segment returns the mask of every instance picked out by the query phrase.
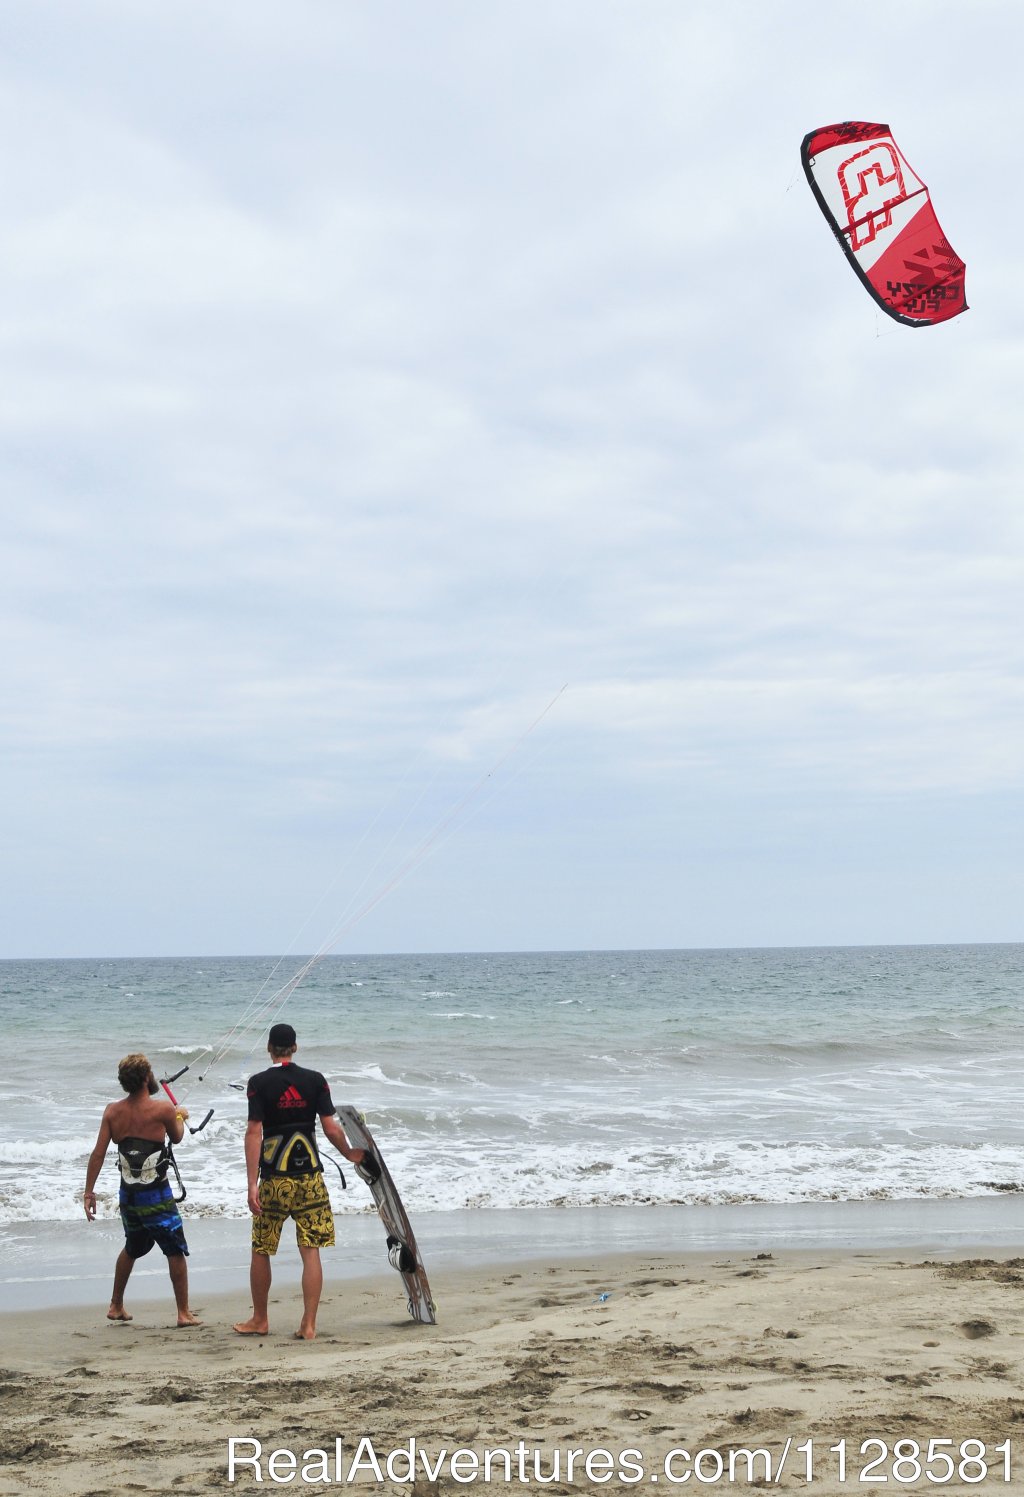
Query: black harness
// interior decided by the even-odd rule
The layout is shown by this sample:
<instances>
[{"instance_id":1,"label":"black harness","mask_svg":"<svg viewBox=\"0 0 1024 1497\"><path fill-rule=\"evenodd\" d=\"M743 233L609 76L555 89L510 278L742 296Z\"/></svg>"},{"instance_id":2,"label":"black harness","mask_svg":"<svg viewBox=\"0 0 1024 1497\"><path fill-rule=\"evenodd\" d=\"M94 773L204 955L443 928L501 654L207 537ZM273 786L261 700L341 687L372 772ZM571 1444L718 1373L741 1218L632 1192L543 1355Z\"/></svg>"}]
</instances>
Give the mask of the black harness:
<instances>
[{"instance_id":1,"label":"black harness","mask_svg":"<svg viewBox=\"0 0 1024 1497\"><path fill-rule=\"evenodd\" d=\"M150 1187L166 1180L169 1172L173 1173L178 1192L173 1198L177 1202L184 1200L187 1193L183 1184L171 1146L167 1140L159 1144L154 1141L133 1137L128 1137L117 1142L118 1163L123 1185L129 1190Z\"/></svg>"}]
</instances>

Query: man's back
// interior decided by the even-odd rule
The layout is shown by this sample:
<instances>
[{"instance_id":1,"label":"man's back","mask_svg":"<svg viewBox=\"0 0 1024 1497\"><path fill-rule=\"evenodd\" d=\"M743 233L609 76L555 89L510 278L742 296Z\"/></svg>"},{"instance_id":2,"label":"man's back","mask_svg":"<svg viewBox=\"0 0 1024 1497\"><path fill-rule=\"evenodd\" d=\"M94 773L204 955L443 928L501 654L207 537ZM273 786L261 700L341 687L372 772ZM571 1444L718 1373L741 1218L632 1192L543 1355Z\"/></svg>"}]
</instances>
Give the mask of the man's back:
<instances>
[{"instance_id":1,"label":"man's back","mask_svg":"<svg viewBox=\"0 0 1024 1497\"><path fill-rule=\"evenodd\" d=\"M266 1126L307 1127L315 1123L316 1117L334 1113L334 1108L327 1082L322 1073L291 1063L270 1067L250 1078L247 1094L250 1102L250 1117L257 1116Z\"/></svg>"},{"instance_id":2,"label":"man's back","mask_svg":"<svg viewBox=\"0 0 1024 1497\"><path fill-rule=\"evenodd\" d=\"M116 1144L129 1137L134 1137L162 1144L168 1132L168 1124L173 1112L173 1104L166 1098L158 1099L147 1094L140 1096L132 1096L108 1105L105 1114L112 1141Z\"/></svg>"},{"instance_id":3,"label":"man's back","mask_svg":"<svg viewBox=\"0 0 1024 1497\"><path fill-rule=\"evenodd\" d=\"M261 1175L304 1175L320 1172L321 1166L315 1135L317 1118L332 1115L335 1111L328 1084L323 1074L288 1061L251 1076L247 1091L250 1122L261 1123L263 1130L260 1169Z\"/></svg>"}]
</instances>

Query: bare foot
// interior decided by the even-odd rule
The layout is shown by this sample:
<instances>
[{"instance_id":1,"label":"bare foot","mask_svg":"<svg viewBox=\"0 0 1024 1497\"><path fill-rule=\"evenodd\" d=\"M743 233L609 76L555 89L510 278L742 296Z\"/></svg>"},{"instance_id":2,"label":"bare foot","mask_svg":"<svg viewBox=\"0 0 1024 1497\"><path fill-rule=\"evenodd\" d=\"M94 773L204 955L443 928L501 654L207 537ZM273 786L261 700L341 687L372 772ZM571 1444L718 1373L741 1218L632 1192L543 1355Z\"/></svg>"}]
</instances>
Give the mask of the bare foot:
<instances>
[{"instance_id":1,"label":"bare foot","mask_svg":"<svg viewBox=\"0 0 1024 1497\"><path fill-rule=\"evenodd\" d=\"M265 1336L269 1333L269 1326L267 1321L258 1321L254 1318L247 1321L234 1324L233 1328L236 1333L240 1335Z\"/></svg>"},{"instance_id":2,"label":"bare foot","mask_svg":"<svg viewBox=\"0 0 1024 1497\"><path fill-rule=\"evenodd\" d=\"M124 1310L123 1306L119 1307L111 1306L107 1313L107 1319L111 1321L120 1322L127 1322L131 1321L133 1317Z\"/></svg>"},{"instance_id":3,"label":"bare foot","mask_svg":"<svg viewBox=\"0 0 1024 1497\"><path fill-rule=\"evenodd\" d=\"M307 1328L300 1325L300 1329L293 1333L293 1338L306 1341L310 1341L316 1338L316 1332L315 1328Z\"/></svg>"},{"instance_id":4,"label":"bare foot","mask_svg":"<svg viewBox=\"0 0 1024 1497\"><path fill-rule=\"evenodd\" d=\"M177 1324L178 1328L194 1326L201 1326L203 1323L194 1313L189 1310L178 1314Z\"/></svg>"}]
</instances>

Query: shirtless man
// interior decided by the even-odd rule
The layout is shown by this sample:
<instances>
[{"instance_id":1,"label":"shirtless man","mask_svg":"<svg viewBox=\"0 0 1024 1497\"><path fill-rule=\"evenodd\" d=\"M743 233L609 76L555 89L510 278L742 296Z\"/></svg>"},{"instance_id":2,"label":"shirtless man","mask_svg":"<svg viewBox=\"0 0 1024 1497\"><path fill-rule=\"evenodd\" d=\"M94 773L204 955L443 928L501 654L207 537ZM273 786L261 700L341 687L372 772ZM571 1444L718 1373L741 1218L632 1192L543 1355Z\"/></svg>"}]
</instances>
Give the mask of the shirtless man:
<instances>
[{"instance_id":1,"label":"shirtless man","mask_svg":"<svg viewBox=\"0 0 1024 1497\"><path fill-rule=\"evenodd\" d=\"M116 1262L112 1296L107 1319L123 1322L133 1319L124 1309L124 1292L136 1260L158 1245L166 1257L177 1308L177 1326L183 1327L201 1324L188 1305L187 1247L182 1222L167 1179L168 1145L181 1142L188 1113L165 1097L157 1097L159 1086L146 1056L135 1053L121 1059L117 1077L128 1097L105 1107L95 1146L88 1162L84 1196L85 1215L90 1222L96 1218L95 1185L110 1142L117 1144L121 1181L119 1202L126 1240Z\"/></svg>"}]
</instances>

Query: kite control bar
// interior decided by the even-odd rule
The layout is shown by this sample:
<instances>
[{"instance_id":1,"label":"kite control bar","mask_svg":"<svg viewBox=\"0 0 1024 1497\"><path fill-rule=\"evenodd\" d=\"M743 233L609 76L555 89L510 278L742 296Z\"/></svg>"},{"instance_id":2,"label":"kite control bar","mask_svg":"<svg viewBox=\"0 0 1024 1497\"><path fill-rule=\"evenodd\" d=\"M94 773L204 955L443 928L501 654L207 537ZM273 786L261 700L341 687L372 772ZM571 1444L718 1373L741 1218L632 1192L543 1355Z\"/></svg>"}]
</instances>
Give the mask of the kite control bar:
<instances>
[{"instance_id":1,"label":"kite control bar","mask_svg":"<svg viewBox=\"0 0 1024 1497\"><path fill-rule=\"evenodd\" d=\"M191 1068L186 1065L167 1078L160 1078L160 1084L173 1104L177 1107L178 1103L176 1098L170 1088L170 1083L176 1080ZM201 1123L194 1127L187 1124L189 1132L193 1135L202 1131L213 1115L215 1109L211 1106Z\"/></svg>"}]
</instances>

